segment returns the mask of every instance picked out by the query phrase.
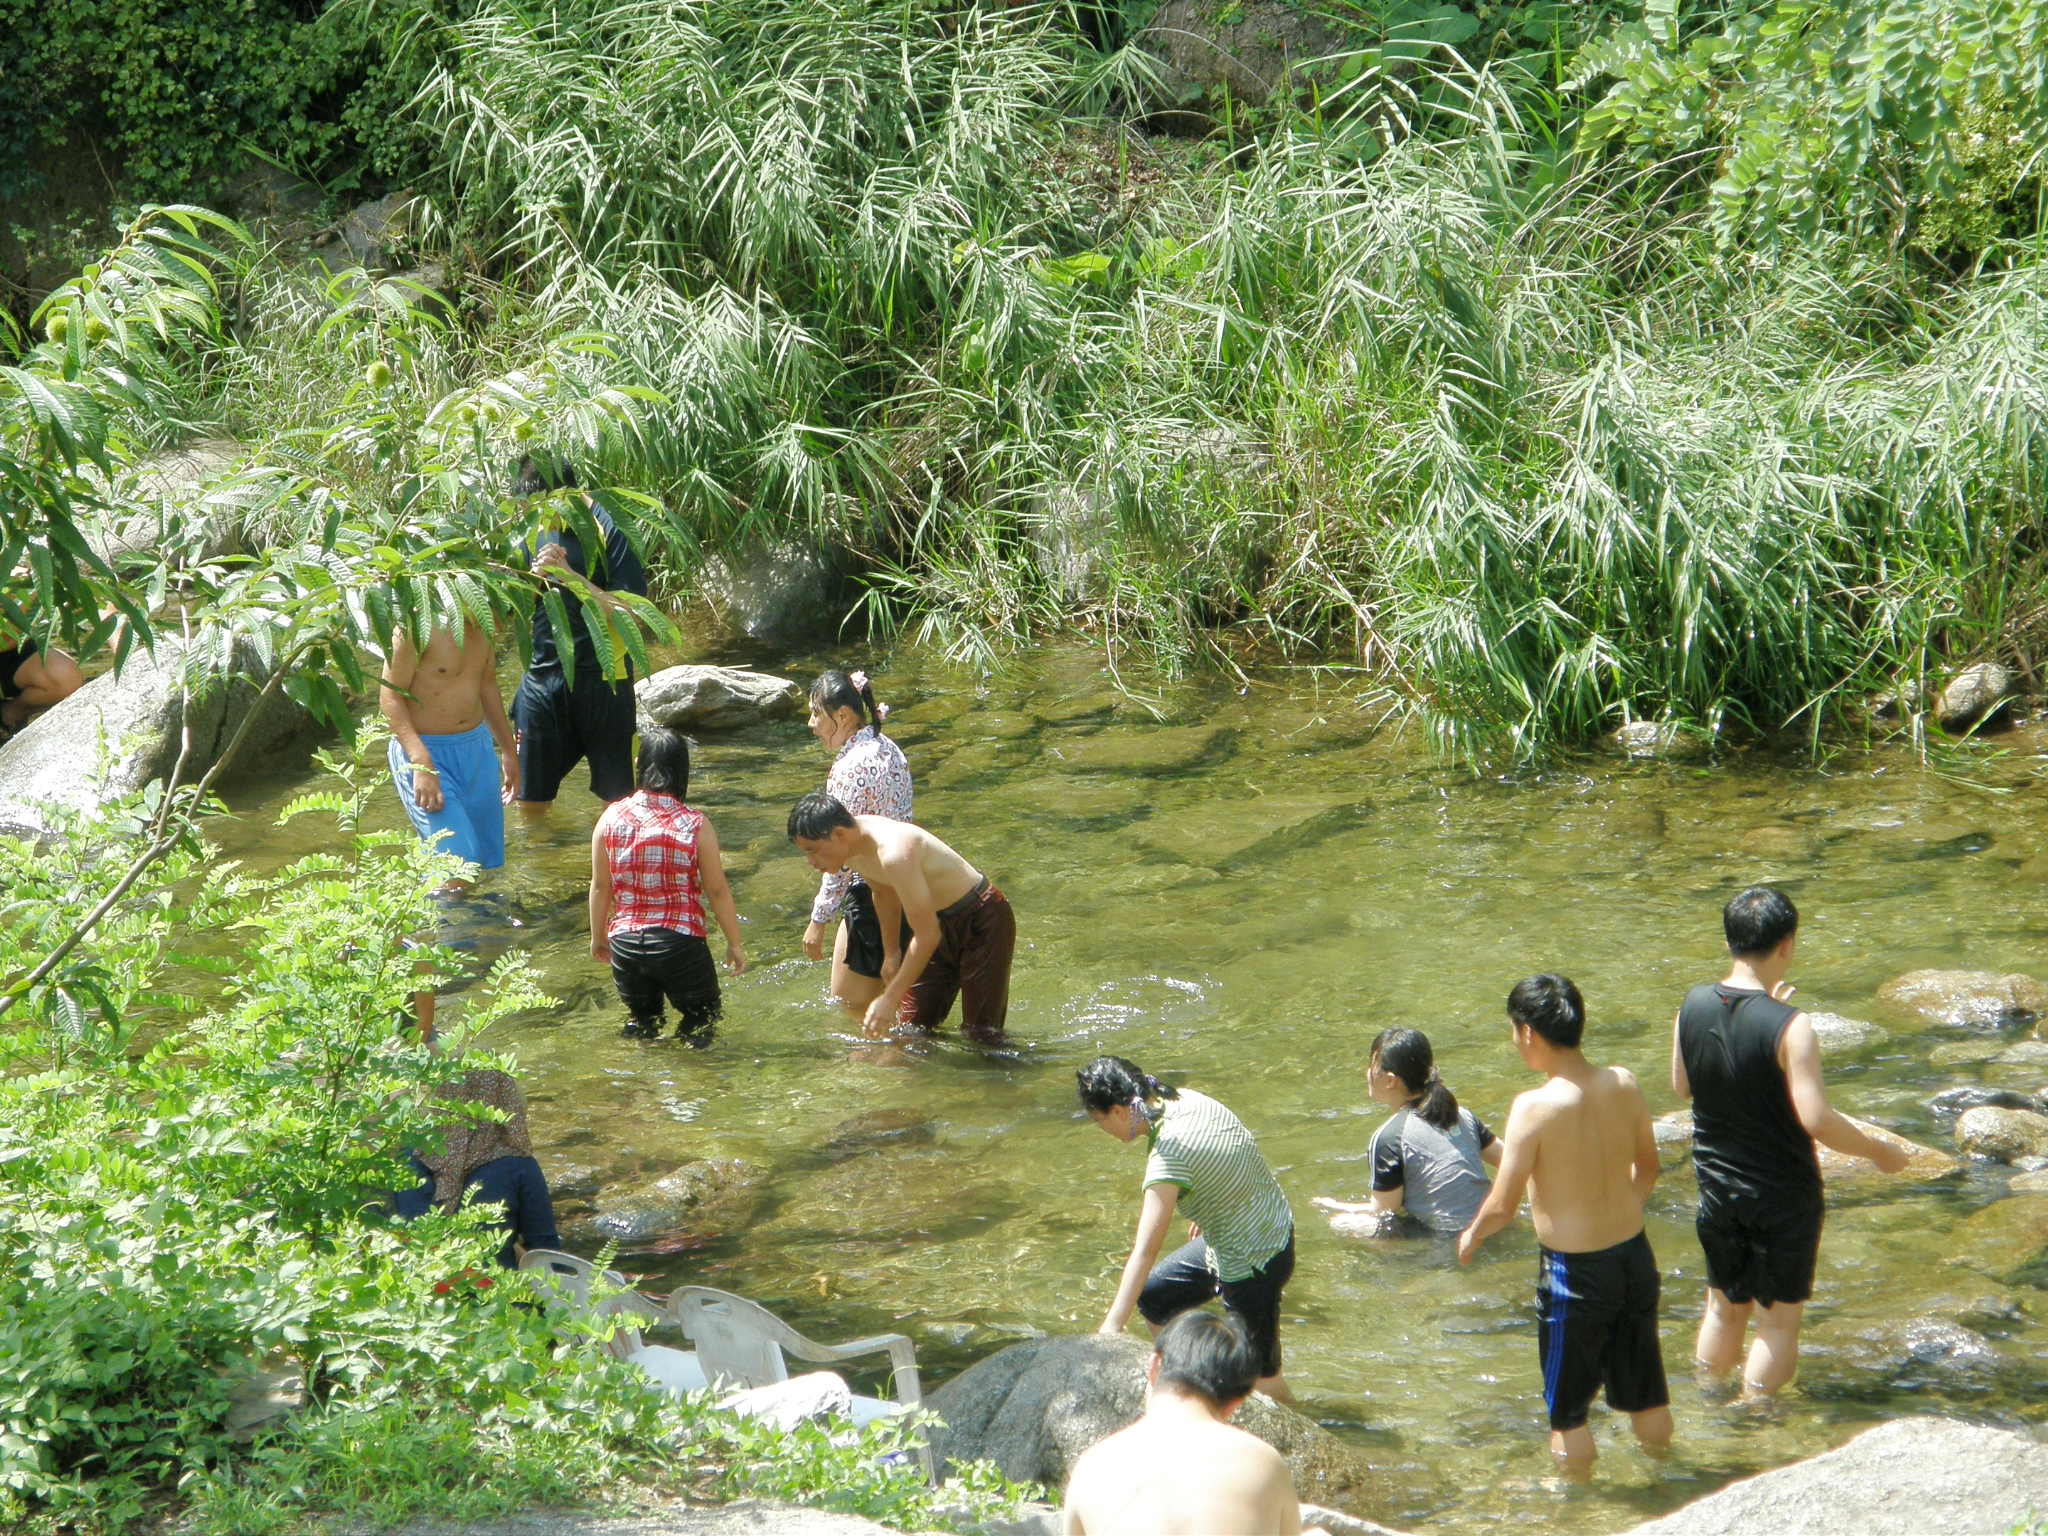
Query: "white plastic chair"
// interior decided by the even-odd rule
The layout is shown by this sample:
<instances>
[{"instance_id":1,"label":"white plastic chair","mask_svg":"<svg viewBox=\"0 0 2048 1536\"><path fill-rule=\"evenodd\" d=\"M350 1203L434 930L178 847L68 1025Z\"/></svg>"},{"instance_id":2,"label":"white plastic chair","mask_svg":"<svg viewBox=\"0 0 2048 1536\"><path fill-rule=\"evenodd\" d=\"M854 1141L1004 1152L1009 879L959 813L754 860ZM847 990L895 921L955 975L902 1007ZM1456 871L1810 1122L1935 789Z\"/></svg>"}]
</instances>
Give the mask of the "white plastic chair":
<instances>
[{"instance_id":1,"label":"white plastic chair","mask_svg":"<svg viewBox=\"0 0 2048 1536\"><path fill-rule=\"evenodd\" d=\"M627 1316L652 1325L664 1321L663 1308L631 1288L617 1271L600 1271L581 1257L554 1250L539 1249L527 1251L519 1268L542 1276L542 1287L567 1309L596 1320ZM645 1343L639 1328L621 1326L604 1346L615 1356L638 1367L666 1392L680 1394L706 1388L711 1385L694 1352ZM599 1298L593 1281L600 1283L606 1292Z\"/></svg>"},{"instance_id":2,"label":"white plastic chair","mask_svg":"<svg viewBox=\"0 0 2048 1536\"><path fill-rule=\"evenodd\" d=\"M911 1339L901 1334L878 1335L839 1345L822 1344L806 1338L765 1308L745 1298L708 1287L686 1286L674 1290L661 1310L664 1320L678 1326L693 1345L700 1369L713 1380L749 1389L786 1381L789 1375L785 1354L809 1363L830 1364L875 1354L886 1354L890 1362L893 1399L852 1396L850 1417L857 1426L913 1410L921 1404L921 1386ZM920 1441L916 1450L927 1481L935 1477L929 1448Z\"/></svg>"}]
</instances>

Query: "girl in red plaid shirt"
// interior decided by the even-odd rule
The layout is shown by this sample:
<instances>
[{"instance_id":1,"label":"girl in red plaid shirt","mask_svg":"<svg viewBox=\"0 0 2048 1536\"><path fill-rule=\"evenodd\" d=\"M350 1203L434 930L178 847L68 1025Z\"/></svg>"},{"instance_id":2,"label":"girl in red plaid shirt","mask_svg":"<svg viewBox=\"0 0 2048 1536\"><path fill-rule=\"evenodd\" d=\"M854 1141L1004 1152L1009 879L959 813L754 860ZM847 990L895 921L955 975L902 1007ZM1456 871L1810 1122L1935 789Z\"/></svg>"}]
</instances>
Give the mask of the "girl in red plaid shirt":
<instances>
[{"instance_id":1,"label":"girl in red plaid shirt","mask_svg":"<svg viewBox=\"0 0 2048 1536\"><path fill-rule=\"evenodd\" d=\"M592 956L610 962L615 986L629 1017L622 1034L630 1038L658 1038L664 1022L664 998L678 1010L677 1037L701 1049L711 1043L721 1004L719 981L707 941L706 905L726 937L726 968L737 977L745 968L736 910L721 862L716 836L706 817L684 803L689 777L688 741L678 732L655 728L641 734L636 792L606 808L592 837L589 905Z\"/></svg>"}]
</instances>

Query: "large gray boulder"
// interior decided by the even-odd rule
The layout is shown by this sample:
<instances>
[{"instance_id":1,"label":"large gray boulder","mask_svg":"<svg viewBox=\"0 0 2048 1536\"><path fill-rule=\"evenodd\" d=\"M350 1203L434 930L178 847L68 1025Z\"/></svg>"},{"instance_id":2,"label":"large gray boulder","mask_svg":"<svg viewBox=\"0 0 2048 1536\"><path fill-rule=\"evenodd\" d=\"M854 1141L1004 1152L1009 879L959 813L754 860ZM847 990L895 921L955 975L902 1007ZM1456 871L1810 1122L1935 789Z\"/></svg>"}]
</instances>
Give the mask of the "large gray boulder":
<instances>
[{"instance_id":1,"label":"large gray boulder","mask_svg":"<svg viewBox=\"0 0 2048 1536\"><path fill-rule=\"evenodd\" d=\"M684 730L733 728L758 721L782 718L795 712L803 692L791 679L742 669L686 664L665 669L642 679L635 687L640 717L661 726Z\"/></svg>"},{"instance_id":2,"label":"large gray boulder","mask_svg":"<svg viewBox=\"0 0 2048 1536\"><path fill-rule=\"evenodd\" d=\"M2048 1511L2048 1451L2032 1436L1948 1419L1915 1417L1879 1425L1832 1452L1735 1483L1668 1516L1634 1527L1626 1536L1843 1536L2007 1536L2030 1511Z\"/></svg>"},{"instance_id":3,"label":"large gray boulder","mask_svg":"<svg viewBox=\"0 0 2048 1536\"><path fill-rule=\"evenodd\" d=\"M938 1461L988 1459L1013 1479L1038 1481L1055 1490L1063 1488L1079 1455L1098 1441L1135 1421L1143 1412L1148 1348L1135 1338L1091 1335L1039 1338L1011 1346L976 1364L929 1396L927 1404L945 1423L934 1431L933 1448ZM1300 1498L1370 1518L1383 1514L1389 1502L1388 1485L1360 1453L1302 1415L1256 1396L1241 1408L1233 1423L1273 1445L1289 1463Z\"/></svg>"},{"instance_id":4,"label":"large gray boulder","mask_svg":"<svg viewBox=\"0 0 2048 1536\"><path fill-rule=\"evenodd\" d=\"M2048 984L2026 975L1959 970L1924 969L1906 973L1882 985L1877 998L1899 1012L1923 1021L1959 1028L1992 1030L2033 1023L2048 1014Z\"/></svg>"},{"instance_id":5,"label":"large gray boulder","mask_svg":"<svg viewBox=\"0 0 2048 1536\"><path fill-rule=\"evenodd\" d=\"M121 668L91 679L79 691L35 719L0 748L0 832L40 838L53 830L53 809L82 811L166 777L184 756L180 782L192 783L217 763L259 702L259 689L245 680L222 682L207 660L177 640L160 639L154 654L136 651ZM237 757L236 770L246 772L293 750L318 734L318 725L279 692L264 700Z\"/></svg>"},{"instance_id":6,"label":"large gray boulder","mask_svg":"<svg viewBox=\"0 0 2048 1536\"><path fill-rule=\"evenodd\" d=\"M708 561L698 575L698 591L719 618L732 630L753 639L793 639L835 629L844 615L843 605L833 601L838 575L823 554L811 546L779 541L762 547L721 553Z\"/></svg>"},{"instance_id":7,"label":"large gray boulder","mask_svg":"<svg viewBox=\"0 0 2048 1536\"><path fill-rule=\"evenodd\" d=\"M151 455L123 469L114 479L111 498L121 511L89 532L93 549L112 564L138 559L161 560L168 544L206 561L237 552L241 545L240 519L229 506L207 502L207 486L239 465L249 452L244 444L228 438L200 439Z\"/></svg>"},{"instance_id":8,"label":"large gray boulder","mask_svg":"<svg viewBox=\"0 0 2048 1536\"><path fill-rule=\"evenodd\" d=\"M1203 104L1219 109L1226 100L1257 106L1285 87L1295 64L1336 54L1347 45L1346 36L1321 12L1272 0L1246 0L1226 8L1205 0L1165 0L1136 41L1157 60L1158 84L1167 99L1160 106Z\"/></svg>"},{"instance_id":9,"label":"large gray boulder","mask_svg":"<svg viewBox=\"0 0 2048 1536\"><path fill-rule=\"evenodd\" d=\"M1936 700L1934 712L1944 730L1964 731L1987 719L2002 709L2015 692L2015 681L2009 669L1996 662L1980 662L1965 668L1946 685Z\"/></svg>"}]
</instances>

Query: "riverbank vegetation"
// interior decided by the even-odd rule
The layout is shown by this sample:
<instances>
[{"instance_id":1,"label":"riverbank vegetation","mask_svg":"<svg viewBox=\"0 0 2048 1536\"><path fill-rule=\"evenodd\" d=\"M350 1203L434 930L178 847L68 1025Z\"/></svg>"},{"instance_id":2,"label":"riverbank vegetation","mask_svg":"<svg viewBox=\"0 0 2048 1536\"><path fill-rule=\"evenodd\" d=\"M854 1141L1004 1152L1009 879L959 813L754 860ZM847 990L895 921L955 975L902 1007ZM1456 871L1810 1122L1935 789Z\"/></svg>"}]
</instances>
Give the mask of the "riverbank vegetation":
<instances>
[{"instance_id":1,"label":"riverbank vegetation","mask_svg":"<svg viewBox=\"0 0 2048 1536\"><path fill-rule=\"evenodd\" d=\"M712 1500L753 1493L864 1513L921 1529L1007 1507L1021 1492L979 1466L938 1494L923 1482L896 1426L839 1445L816 1427L788 1435L664 1395L601 1348L600 1333L537 1307L523 1276L494 1267L502 1233L472 1212L395 1226L376 1213L381 1192L412 1181L400 1148L432 1145L431 1088L492 1057L420 1051L403 1027L422 965L454 975L455 956L407 940L433 926L436 861L409 831L360 831L360 809L383 780L344 760L334 789L307 796L283 814L334 820L326 850L261 877L225 864L194 830L114 903L59 974L24 991L0 1041L0 1287L0 1522L13 1531L113 1532L155 1527L233 1536L304 1530L315 1514L380 1521L486 1517L526 1506L665 1496ZM17 978L116 891L119 859L166 807L147 798L72 823L47 847L0 839L12 915L0 931L0 969ZM507 957L470 993L458 1046L509 1012L543 1003L521 961ZM257 1374L282 1384L298 1411L239 1435L234 1410Z\"/></svg>"},{"instance_id":2,"label":"riverbank vegetation","mask_svg":"<svg viewBox=\"0 0 2048 1536\"><path fill-rule=\"evenodd\" d=\"M2044 197L2043 8L2032 0L1747 0L1582 7L1360 5L1333 57L1302 61L1263 104L1169 112L1139 12L780 0L721 5L343 0L310 24L306 70L349 81L345 104L283 149L347 178L402 179L425 198L415 242L444 299L362 282L319 296L281 260L254 260L231 279L231 324L184 376L175 419L232 431L272 468L335 436L415 442L460 428L501 457L525 435L577 450L627 493L675 593L713 556L818 549L858 596L855 620L978 654L1059 625L1092 628L1119 657L1164 667L1273 654L1366 667L1398 685L1461 752L1537 751L1639 716L1762 731L1828 729L1865 698L1986 654L2033 666L2042 636ZM510 373L584 391L584 409L492 407ZM353 492L407 517L415 479L386 473ZM303 532L318 501L278 500Z\"/></svg>"}]
</instances>

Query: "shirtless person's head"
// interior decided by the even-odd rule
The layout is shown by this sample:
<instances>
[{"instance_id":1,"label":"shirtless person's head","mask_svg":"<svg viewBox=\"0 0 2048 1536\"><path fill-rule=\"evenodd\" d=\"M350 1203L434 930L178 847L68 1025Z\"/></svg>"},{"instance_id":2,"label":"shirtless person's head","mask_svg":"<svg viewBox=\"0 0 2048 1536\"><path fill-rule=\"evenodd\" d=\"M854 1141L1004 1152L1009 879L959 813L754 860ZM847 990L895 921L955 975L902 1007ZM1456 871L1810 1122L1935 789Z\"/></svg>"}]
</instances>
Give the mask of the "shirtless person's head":
<instances>
[{"instance_id":1,"label":"shirtless person's head","mask_svg":"<svg viewBox=\"0 0 2048 1536\"><path fill-rule=\"evenodd\" d=\"M1287 1464L1271 1446L1227 1423L1253 1389L1262 1362L1240 1318L1195 1310L1177 1316L1161 1331L1148 1367L1149 1392L1145 1417L1086 1451L1076 1464L1066 1492L1063 1529L1067 1536L1114 1532L1121 1536L1296 1536L1301 1519Z\"/></svg>"},{"instance_id":2,"label":"shirtless person's head","mask_svg":"<svg viewBox=\"0 0 2048 1536\"><path fill-rule=\"evenodd\" d=\"M1585 1013L1582 997L1572 980L1561 975L1546 973L1527 977L1515 985L1508 996L1507 1013L1515 1031L1517 1048L1531 1069L1543 1070L1539 1060L1531 1060L1532 1051L1541 1059L1551 1051L1578 1051L1583 1037Z\"/></svg>"}]
</instances>

